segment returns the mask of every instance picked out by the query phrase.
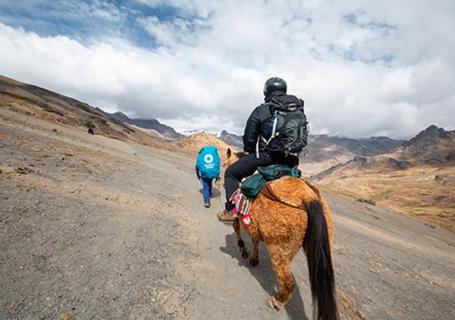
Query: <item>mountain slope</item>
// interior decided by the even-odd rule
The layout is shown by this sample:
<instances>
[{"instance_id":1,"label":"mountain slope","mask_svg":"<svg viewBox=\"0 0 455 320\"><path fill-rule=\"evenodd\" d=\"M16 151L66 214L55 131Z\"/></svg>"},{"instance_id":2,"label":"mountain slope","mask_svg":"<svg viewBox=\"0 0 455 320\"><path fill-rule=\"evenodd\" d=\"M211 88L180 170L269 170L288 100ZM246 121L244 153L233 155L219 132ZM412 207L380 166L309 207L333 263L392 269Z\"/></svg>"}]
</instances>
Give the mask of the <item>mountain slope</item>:
<instances>
[{"instance_id":1,"label":"mountain slope","mask_svg":"<svg viewBox=\"0 0 455 320\"><path fill-rule=\"evenodd\" d=\"M430 165L455 165L455 130L451 131L447 131L434 125L432 125L422 131L413 138L403 144L402 152L400 156L406 159L413 159L418 162Z\"/></svg>"},{"instance_id":2,"label":"mountain slope","mask_svg":"<svg viewBox=\"0 0 455 320\"><path fill-rule=\"evenodd\" d=\"M226 143L215 136L204 132L200 132L198 133L183 137L177 141L178 145L184 150L194 153L199 151L203 146L210 145L215 146L219 149L220 156L223 156L228 148L233 148Z\"/></svg>"},{"instance_id":3,"label":"mountain slope","mask_svg":"<svg viewBox=\"0 0 455 320\"><path fill-rule=\"evenodd\" d=\"M32 85L22 83L6 77L0 76L0 105L4 108L10 111L50 122L56 124L74 127L87 131L90 128L94 133L121 140L153 145L163 145L162 139L155 138L139 130L133 128L115 119L100 109L66 96Z\"/></svg>"},{"instance_id":4,"label":"mountain slope","mask_svg":"<svg viewBox=\"0 0 455 320\"><path fill-rule=\"evenodd\" d=\"M130 118L125 114L121 112L111 113L112 117L122 122L130 124L146 129L150 129L154 130L158 132L164 136L172 139L176 139L181 137L182 135L176 132L172 127L162 124L158 120L154 119L138 119Z\"/></svg>"}]
</instances>

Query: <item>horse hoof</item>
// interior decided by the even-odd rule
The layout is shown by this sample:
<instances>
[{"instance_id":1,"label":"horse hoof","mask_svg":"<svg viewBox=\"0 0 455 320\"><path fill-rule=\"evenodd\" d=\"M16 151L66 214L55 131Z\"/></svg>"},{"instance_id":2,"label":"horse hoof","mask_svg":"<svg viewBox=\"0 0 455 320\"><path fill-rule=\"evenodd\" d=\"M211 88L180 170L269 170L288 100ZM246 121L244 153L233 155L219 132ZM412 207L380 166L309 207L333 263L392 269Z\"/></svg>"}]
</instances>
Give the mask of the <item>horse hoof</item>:
<instances>
[{"instance_id":1,"label":"horse hoof","mask_svg":"<svg viewBox=\"0 0 455 320\"><path fill-rule=\"evenodd\" d=\"M239 248L243 248L245 246L244 241L240 239L239 241L238 239L238 246Z\"/></svg>"},{"instance_id":2,"label":"horse hoof","mask_svg":"<svg viewBox=\"0 0 455 320\"><path fill-rule=\"evenodd\" d=\"M243 252L242 250L242 257L243 259L247 259L248 257L248 253L245 249Z\"/></svg>"},{"instance_id":3,"label":"horse hoof","mask_svg":"<svg viewBox=\"0 0 455 320\"><path fill-rule=\"evenodd\" d=\"M271 299L268 299L267 304L269 307L277 311L279 311L280 310L282 306L280 302L273 297L269 298Z\"/></svg>"},{"instance_id":4,"label":"horse hoof","mask_svg":"<svg viewBox=\"0 0 455 320\"><path fill-rule=\"evenodd\" d=\"M250 258L252 259L249 260L250 265L254 267L255 266L257 266L259 262L259 259Z\"/></svg>"}]
</instances>

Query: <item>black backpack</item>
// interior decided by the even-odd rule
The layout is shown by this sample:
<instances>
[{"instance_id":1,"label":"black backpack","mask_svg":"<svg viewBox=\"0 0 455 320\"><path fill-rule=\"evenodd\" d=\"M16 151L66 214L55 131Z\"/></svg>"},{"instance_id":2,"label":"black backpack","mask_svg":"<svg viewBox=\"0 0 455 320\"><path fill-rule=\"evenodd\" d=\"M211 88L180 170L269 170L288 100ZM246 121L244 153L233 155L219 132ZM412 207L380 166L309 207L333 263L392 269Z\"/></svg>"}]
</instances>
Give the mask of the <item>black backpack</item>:
<instances>
[{"instance_id":1,"label":"black backpack","mask_svg":"<svg viewBox=\"0 0 455 320\"><path fill-rule=\"evenodd\" d=\"M269 103L271 114L272 112L272 127L269 139L262 138L266 145L269 152L279 154L286 156L290 154L298 154L307 145L308 131L308 124L306 116L304 112L304 101L299 99L295 101L284 103L273 98Z\"/></svg>"}]
</instances>

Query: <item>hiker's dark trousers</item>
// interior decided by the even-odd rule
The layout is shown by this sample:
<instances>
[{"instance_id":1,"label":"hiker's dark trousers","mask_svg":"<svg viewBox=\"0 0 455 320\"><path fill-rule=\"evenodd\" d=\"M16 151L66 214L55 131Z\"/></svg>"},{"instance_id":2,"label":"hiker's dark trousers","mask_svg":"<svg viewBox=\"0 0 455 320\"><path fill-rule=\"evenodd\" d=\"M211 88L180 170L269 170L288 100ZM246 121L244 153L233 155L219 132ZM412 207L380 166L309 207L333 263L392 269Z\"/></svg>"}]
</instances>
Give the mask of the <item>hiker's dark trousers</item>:
<instances>
[{"instance_id":1,"label":"hiker's dark trousers","mask_svg":"<svg viewBox=\"0 0 455 320\"><path fill-rule=\"evenodd\" d=\"M260 155L259 160L256 156L256 154L249 154L241 158L227 169L224 176L225 180L226 201L225 206L225 210L230 210L233 208L233 204L229 200L232 195L238 187L243 178L250 176L256 171L259 166L266 166L274 164L284 164L293 167L297 166L299 162L298 157L294 156L282 157L284 156L273 156L263 151Z\"/></svg>"},{"instance_id":2,"label":"hiker's dark trousers","mask_svg":"<svg viewBox=\"0 0 455 320\"><path fill-rule=\"evenodd\" d=\"M200 179L202 187L202 191L204 203L206 203L210 204L210 200L212 196L212 183L213 179L209 178L203 178L201 177Z\"/></svg>"}]
</instances>

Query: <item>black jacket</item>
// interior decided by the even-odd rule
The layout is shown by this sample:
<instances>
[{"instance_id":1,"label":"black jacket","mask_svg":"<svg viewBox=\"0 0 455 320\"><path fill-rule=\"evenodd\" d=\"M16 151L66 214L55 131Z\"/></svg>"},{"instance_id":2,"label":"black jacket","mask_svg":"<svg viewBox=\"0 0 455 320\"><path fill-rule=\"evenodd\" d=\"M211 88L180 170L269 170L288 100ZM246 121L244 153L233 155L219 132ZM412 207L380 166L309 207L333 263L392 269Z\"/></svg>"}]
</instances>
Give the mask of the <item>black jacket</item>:
<instances>
[{"instance_id":1,"label":"black jacket","mask_svg":"<svg viewBox=\"0 0 455 320\"><path fill-rule=\"evenodd\" d=\"M273 117L271 109L270 102L273 99L285 104L293 102L298 103L303 105L303 101L295 96L286 94L282 92L274 92L265 98L265 102L253 110L247 121L243 137L244 149L247 153L252 153L256 152L256 144L258 139L262 136L267 139L269 138L272 132ZM259 150L263 151L267 149L266 143L260 140L259 146Z\"/></svg>"}]
</instances>

